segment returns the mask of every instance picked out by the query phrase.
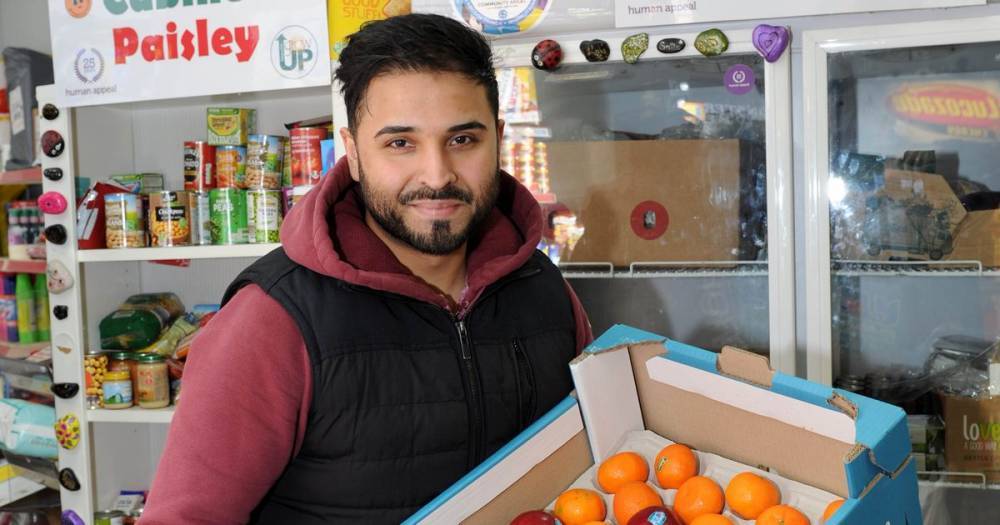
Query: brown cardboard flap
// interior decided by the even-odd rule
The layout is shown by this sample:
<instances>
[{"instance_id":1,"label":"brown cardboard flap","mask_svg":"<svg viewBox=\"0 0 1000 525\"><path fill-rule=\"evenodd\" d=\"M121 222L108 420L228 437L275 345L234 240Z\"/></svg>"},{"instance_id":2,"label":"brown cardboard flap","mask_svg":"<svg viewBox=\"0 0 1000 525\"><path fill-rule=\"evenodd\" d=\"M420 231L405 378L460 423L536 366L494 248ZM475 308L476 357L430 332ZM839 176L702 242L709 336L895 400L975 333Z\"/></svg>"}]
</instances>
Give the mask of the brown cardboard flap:
<instances>
[{"instance_id":1,"label":"brown cardboard flap","mask_svg":"<svg viewBox=\"0 0 1000 525\"><path fill-rule=\"evenodd\" d=\"M751 466L775 470L787 478L805 483L844 497L848 496L844 460L855 449L854 445L816 434L801 428L725 404L707 397L651 380L645 366L647 360L662 353L664 349L661 344L641 344L629 348L635 380L646 428L674 441L686 444L696 449L717 454Z\"/></svg>"},{"instance_id":2,"label":"brown cardboard flap","mask_svg":"<svg viewBox=\"0 0 1000 525\"><path fill-rule=\"evenodd\" d=\"M767 357L728 345L723 347L718 359L718 367L720 372L726 375L769 388L771 387L774 372L770 367Z\"/></svg>"},{"instance_id":3,"label":"brown cardboard flap","mask_svg":"<svg viewBox=\"0 0 1000 525\"><path fill-rule=\"evenodd\" d=\"M509 524L518 514L530 510L543 509L588 469L593 463L586 432L582 430L553 453L529 471L520 479L479 510L461 523L479 525Z\"/></svg>"}]
</instances>

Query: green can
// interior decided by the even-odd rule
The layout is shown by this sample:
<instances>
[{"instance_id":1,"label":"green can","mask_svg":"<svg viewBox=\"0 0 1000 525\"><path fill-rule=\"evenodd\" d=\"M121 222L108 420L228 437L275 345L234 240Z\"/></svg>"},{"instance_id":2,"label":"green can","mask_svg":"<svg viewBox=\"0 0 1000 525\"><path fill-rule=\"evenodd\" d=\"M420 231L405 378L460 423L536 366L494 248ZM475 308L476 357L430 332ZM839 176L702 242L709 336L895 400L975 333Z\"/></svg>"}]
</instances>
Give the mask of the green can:
<instances>
[{"instance_id":1,"label":"green can","mask_svg":"<svg viewBox=\"0 0 1000 525\"><path fill-rule=\"evenodd\" d=\"M275 190L249 190L247 194L247 211L248 243L279 243L279 232L282 221L281 204L281 191Z\"/></svg>"},{"instance_id":2,"label":"green can","mask_svg":"<svg viewBox=\"0 0 1000 525\"><path fill-rule=\"evenodd\" d=\"M247 198L244 191L234 188L218 188L210 191L209 195L210 207L210 228L212 244L219 245L246 244L248 240L247 213Z\"/></svg>"},{"instance_id":3,"label":"green can","mask_svg":"<svg viewBox=\"0 0 1000 525\"><path fill-rule=\"evenodd\" d=\"M111 510L107 511L103 511L95 512L94 519L94 525L123 525L125 514L118 510Z\"/></svg>"}]
</instances>

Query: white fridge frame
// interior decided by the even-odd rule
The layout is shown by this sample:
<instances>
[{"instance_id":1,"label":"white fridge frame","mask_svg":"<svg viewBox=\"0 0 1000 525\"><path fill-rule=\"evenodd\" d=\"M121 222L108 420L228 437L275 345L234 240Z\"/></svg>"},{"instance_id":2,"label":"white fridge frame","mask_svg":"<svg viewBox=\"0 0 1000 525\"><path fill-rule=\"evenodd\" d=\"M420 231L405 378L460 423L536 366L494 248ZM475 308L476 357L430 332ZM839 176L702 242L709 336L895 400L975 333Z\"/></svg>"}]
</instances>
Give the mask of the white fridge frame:
<instances>
[{"instance_id":1,"label":"white fridge frame","mask_svg":"<svg viewBox=\"0 0 1000 525\"><path fill-rule=\"evenodd\" d=\"M829 166L828 72L827 63L829 54L856 51L883 50L915 47L1000 41L1000 16L913 23L891 24L804 31L802 48L803 58L803 103L805 136L804 147L804 195L805 299L802 307L806 313L807 379L828 385L832 384L834 357L832 347L832 308L829 200L828 192Z\"/></svg>"}]
</instances>

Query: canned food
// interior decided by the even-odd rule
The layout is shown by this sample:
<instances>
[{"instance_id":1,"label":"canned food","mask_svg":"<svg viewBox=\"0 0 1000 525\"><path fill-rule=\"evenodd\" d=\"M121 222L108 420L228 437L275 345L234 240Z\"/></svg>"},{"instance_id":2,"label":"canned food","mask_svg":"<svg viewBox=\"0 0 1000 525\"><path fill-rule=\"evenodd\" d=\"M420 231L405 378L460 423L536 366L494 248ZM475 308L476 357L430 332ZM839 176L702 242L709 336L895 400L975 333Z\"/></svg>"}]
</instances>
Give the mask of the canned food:
<instances>
[{"instance_id":1,"label":"canned food","mask_svg":"<svg viewBox=\"0 0 1000 525\"><path fill-rule=\"evenodd\" d=\"M216 148L205 141L186 141L184 145L184 190L201 191L215 187L214 174Z\"/></svg>"},{"instance_id":2,"label":"canned food","mask_svg":"<svg viewBox=\"0 0 1000 525\"><path fill-rule=\"evenodd\" d=\"M212 244L210 206L210 196L209 192L188 192L191 227L191 244L196 245L208 245Z\"/></svg>"},{"instance_id":3,"label":"canned food","mask_svg":"<svg viewBox=\"0 0 1000 525\"><path fill-rule=\"evenodd\" d=\"M223 187L246 188L245 174L246 160L246 147L242 146L219 146L216 150L216 179L217 187Z\"/></svg>"},{"instance_id":4,"label":"canned food","mask_svg":"<svg viewBox=\"0 0 1000 525\"><path fill-rule=\"evenodd\" d=\"M187 192L163 191L149 194L149 206L148 223L152 246L168 247L173 246L182 246L190 244L191 229L189 204Z\"/></svg>"},{"instance_id":5,"label":"canned food","mask_svg":"<svg viewBox=\"0 0 1000 525\"><path fill-rule=\"evenodd\" d=\"M249 190L247 194L247 215L248 243L279 243L279 231L282 220L281 205L282 199L280 190Z\"/></svg>"},{"instance_id":6,"label":"canned food","mask_svg":"<svg viewBox=\"0 0 1000 525\"><path fill-rule=\"evenodd\" d=\"M327 139L327 129L319 127L303 127L290 130L291 157L290 161L291 167L291 186L314 185L318 183L322 172L322 164L321 141ZM286 158L286 163L289 163L289 159Z\"/></svg>"},{"instance_id":7,"label":"canned food","mask_svg":"<svg viewBox=\"0 0 1000 525\"><path fill-rule=\"evenodd\" d=\"M241 244L247 243L247 199L245 195L245 191L233 188L218 188L210 191L210 227L212 244L220 245Z\"/></svg>"},{"instance_id":8,"label":"canned food","mask_svg":"<svg viewBox=\"0 0 1000 525\"><path fill-rule=\"evenodd\" d=\"M94 513L94 525L123 525L125 515L122 511L116 510L110 510L106 511L99 511Z\"/></svg>"},{"instance_id":9,"label":"canned food","mask_svg":"<svg viewBox=\"0 0 1000 525\"><path fill-rule=\"evenodd\" d=\"M91 350L86 352L84 357L85 375L85 392L87 404L89 409L103 408L103 383L108 370L108 357L105 352Z\"/></svg>"},{"instance_id":10,"label":"canned food","mask_svg":"<svg viewBox=\"0 0 1000 525\"><path fill-rule=\"evenodd\" d=\"M140 196L132 193L117 193L105 195L106 237L106 247L111 248L130 248L146 246L144 217L142 200Z\"/></svg>"},{"instance_id":11,"label":"canned food","mask_svg":"<svg viewBox=\"0 0 1000 525\"><path fill-rule=\"evenodd\" d=\"M283 189L284 205L284 215L287 216L293 206L303 198L314 186L297 186L295 187L288 187Z\"/></svg>"},{"instance_id":12,"label":"canned food","mask_svg":"<svg viewBox=\"0 0 1000 525\"><path fill-rule=\"evenodd\" d=\"M291 159L291 142L285 140L283 150L283 160L284 158L282 173L282 188L288 187L292 186L291 166L292 166L290 159Z\"/></svg>"},{"instance_id":13,"label":"canned food","mask_svg":"<svg viewBox=\"0 0 1000 525\"><path fill-rule=\"evenodd\" d=\"M247 147L246 168L246 183L248 189L281 189L283 152L285 138L280 136L255 134L257 135L250 135Z\"/></svg>"}]
</instances>

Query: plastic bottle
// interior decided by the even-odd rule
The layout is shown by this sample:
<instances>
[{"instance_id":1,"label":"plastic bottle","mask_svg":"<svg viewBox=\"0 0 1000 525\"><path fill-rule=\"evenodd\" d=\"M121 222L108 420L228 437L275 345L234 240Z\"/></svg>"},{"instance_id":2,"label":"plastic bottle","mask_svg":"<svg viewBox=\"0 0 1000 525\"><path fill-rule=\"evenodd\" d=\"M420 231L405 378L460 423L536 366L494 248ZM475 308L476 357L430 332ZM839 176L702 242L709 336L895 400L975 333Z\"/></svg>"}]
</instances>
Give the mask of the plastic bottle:
<instances>
[{"instance_id":1,"label":"plastic bottle","mask_svg":"<svg viewBox=\"0 0 1000 525\"><path fill-rule=\"evenodd\" d=\"M0 274L0 304L0 341L10 342L14 343L18 342L17 321L17 306L14 293L15 289L15 280L13 275L4 274Z\"/></svg>"},{"instance_id":2,"label":"plastic bottle","mask_svg":"<svg viewBox=\"0 0 1000 525\"><path fill-rule=\"evenodd\" d=\"M50 341L50 329L49 304L46 277L46 274L39 274L35 276L34 287L34 296L37 322L36 341L41 342Z\"/></svg>"},{"instance_id":3,"label":"plastic bottle","mask_svg":"<svg viewBox=\"0 0 1000 525\"><path fill-rule=\"evenodd\" d=\"M31 343L36 342L36 331L37 327L35 305L34 293L29 274L20 274L16 275L15 296L17 305L18 321L18 332L20 343Z\"/></svg>"}]
</instances>

